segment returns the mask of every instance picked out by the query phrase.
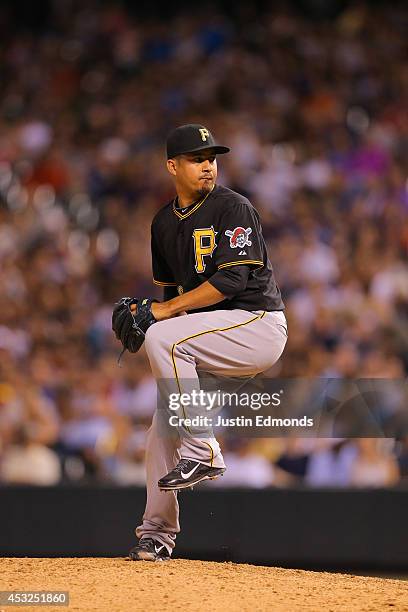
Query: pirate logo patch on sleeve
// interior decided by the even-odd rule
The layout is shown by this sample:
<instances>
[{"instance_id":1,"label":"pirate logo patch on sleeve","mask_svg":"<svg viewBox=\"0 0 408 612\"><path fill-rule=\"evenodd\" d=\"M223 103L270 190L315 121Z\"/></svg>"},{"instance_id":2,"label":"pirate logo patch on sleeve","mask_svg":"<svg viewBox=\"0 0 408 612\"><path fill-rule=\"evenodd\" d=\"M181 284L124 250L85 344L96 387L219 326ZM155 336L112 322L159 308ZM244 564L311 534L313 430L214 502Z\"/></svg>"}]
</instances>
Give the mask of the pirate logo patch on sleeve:
<instances>
[{"instance_id":1,"label":"pirate logo patch on sleeve","mask_svg":"<svg viewBox=\"0 0 408 612\"><path fill-rule=\"evenodd\" d=\"M249 240L249 237L252 232L252 227L245 228L241 227L237 227L233 230L226 230L225 233L226 236L229 237L230 247L236 249L234 248L238 248L242 249L246 246L251 246L252 244L251 240Z\"/></svg>"}]
</instances>

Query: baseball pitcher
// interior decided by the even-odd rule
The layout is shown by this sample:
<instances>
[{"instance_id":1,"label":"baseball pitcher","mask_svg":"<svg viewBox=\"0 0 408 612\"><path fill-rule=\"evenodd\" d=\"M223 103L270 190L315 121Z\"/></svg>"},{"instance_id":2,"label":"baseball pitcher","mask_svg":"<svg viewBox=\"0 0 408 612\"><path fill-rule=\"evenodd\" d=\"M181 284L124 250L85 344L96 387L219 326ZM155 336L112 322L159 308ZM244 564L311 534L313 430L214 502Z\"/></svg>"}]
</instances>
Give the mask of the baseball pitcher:
<instances>
[{"instance_id":1,"label":"baseball pitcher","mask_svg":"<svg viewBox=\"0 0 408 612\"><path fill-rule=\"evenodd\" d=\"M131 559L158 561L169 559L175 546L176 535L180 531L177 492L205 480L220 477L226 468L220 447L209 426L191 427L193 413L188 406L181 406L176 415L176 426L171 426L168 398L199 390L201 376L251 377L268 369L281 357L287 338L287 327L282 299L267 252L257 211L245 197L217 183L217 155L229 152L229 148L217 143L208 128L193 123L176 128L167 138L167 168L174 182L176 197L156 214L152 222L151 239L153 282L165 289L162 303L146 299L123 298L114 308L113 329L125 348L134 353L144 341L152 372L158 383L161 398L149 431L146 450L147 502L143 520L136 530L139 542L130 552Z\"/></svg>"}]
</instances>

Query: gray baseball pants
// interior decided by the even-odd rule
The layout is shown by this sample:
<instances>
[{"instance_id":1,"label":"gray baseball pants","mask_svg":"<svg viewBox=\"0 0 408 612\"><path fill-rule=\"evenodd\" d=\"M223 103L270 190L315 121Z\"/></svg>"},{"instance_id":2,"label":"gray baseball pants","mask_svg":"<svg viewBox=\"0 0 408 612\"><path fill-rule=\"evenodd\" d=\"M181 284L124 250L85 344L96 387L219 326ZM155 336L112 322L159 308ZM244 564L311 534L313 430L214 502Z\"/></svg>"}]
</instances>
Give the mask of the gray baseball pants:
<instances>
[{"instance_id":1,"label":"gray baseball pants","mask_svg":"<svg viewBox=\"0 0 408 612\"><path fill-rule=\"evenodd\" d=\"M166 546L171 554L175 544L176 534L180 532L177 492L161 492L158 487L158 480L172 470L181 458L193 459L214 467L225 467L220 447L211 430L204 432L199 428L179 432L169 424L168 402L164 396L170 393L189 393L194 389L200 389L200 375L206 374L231 377L252 377L270 368L281 356L287 340L287 323L283 312L248 311L238 309L234 310L219 310L176 317L159 322L150 327L146 335L145 346L153 374L161 388L162 406L156 410L147 436L146 455L146 473L147 501L142 524L136 528L137 538L152 537Z\"/></svg>"}]
</instances>

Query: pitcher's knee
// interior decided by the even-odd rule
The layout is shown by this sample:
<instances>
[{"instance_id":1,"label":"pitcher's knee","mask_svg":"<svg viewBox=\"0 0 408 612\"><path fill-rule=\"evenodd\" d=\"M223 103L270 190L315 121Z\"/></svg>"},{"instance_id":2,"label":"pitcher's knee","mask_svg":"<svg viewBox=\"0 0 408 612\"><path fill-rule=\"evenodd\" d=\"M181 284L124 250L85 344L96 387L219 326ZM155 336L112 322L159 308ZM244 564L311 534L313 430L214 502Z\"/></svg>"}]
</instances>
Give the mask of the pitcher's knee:
<instances>
[{"instance_id":1,"label":"pitcher's knee","mask_svg":"<svg viewBox=\"0 0 408 612\"><path fill-rule=\"evenodd\" d=\"M167 347L170 351L174 342L173 338L174 334L173 335L170 324L172 320L168 319L170 320L161 321L154 324L147 330L145 338L145 347L148 354L155 350L160 346L165 348Z\"/></svg>"},{"instance_id":2,"label":"pitcher's knee","mask_svg":"<svg viewBox=\"0 0 408 612\"><path fill-rule=\"evenodd\" d=\"M159 326L159 323L156 323L149 328L146 333L145 338L145 347L148 354L157 347L160 341L161 335L158 330Z\"/></svg>"}]
</instances>

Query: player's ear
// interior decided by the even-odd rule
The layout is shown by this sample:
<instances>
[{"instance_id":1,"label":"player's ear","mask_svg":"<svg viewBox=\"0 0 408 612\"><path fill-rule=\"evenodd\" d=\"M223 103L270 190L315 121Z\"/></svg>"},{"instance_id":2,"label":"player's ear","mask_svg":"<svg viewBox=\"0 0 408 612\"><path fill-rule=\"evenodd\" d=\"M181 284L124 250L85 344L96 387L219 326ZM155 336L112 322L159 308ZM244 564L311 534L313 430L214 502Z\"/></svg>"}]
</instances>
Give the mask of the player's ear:
<instances>
[{"instance_id":1,"label":"player's ear","mask_svg":"<svg viewBox=\"0 0 408 612\"><path fill-rule=\"evenodd\" d=\"M176 176L177 173L176 168L176 160L172 159L168 159L167 162L167 167L168 171L171 175Z\"/></svg>"}]
</instances>

